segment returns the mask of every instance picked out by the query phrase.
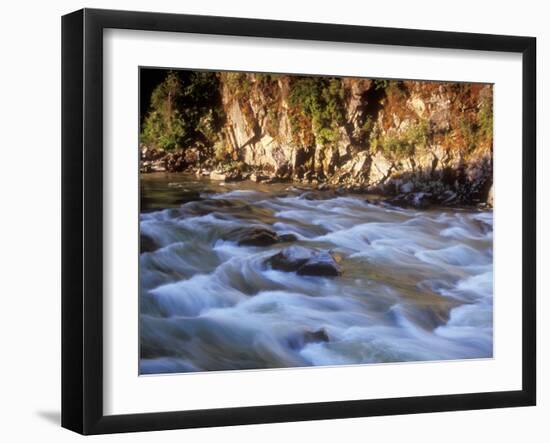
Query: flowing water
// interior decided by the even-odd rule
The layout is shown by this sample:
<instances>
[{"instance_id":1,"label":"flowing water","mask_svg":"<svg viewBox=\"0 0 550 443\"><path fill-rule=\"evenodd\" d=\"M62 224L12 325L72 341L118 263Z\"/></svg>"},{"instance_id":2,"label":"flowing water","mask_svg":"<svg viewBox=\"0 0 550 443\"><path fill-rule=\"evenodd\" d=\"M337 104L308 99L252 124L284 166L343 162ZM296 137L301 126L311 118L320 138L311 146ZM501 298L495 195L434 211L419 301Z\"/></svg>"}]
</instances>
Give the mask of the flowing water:
<instances>
[{"instance_id":1,"label":"flowing water","mask_svg":"<svg viewBox=\"0 0 550 443\"><path fill-rule=\"evenodd\" d=\"M493 341L493 214L489 211L441 208L423 211L393 208L362 195L339 195L281 184L262 185L246 182L225 185L180 174L148 174L141 177L141 198L140 233L156 246L144 250L140 256L140 370L141 374L415 361L492 357ZM337 277L306 276L271 269L264 260L291 244L328 250L341 261L342 275ZM280 234L295 234L297 241L266 246L240 246L228 236L236 227L266 227Z\"/></svg>"}]
</instances>

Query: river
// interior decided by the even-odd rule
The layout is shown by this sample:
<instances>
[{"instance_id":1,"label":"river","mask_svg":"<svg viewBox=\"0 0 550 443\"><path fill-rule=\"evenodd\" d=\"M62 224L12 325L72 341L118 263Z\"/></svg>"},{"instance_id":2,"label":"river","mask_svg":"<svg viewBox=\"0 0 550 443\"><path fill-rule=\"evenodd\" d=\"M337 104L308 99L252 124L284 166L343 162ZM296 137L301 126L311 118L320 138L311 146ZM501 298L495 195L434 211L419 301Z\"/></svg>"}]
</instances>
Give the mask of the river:
<instances>
[{"instance_id":1,"label":"river","mask_svg":"<svg viewBox=\"0 0 550 443\"><path fill-rule=\"evenodd\" d=\"M140 232L142 236L142 251L140 255L140 374L146 374L444 360L493 357L493 212L459 208L441 208L425 210L403 209L383 204L372 196L318 191L290 184L223 183L181 174L141 174ZM312 276L272 269L265 261L291 244L330 252L337 260L342 272L336 277ZM266 246L240 245L230 236L237 228L266 228L285 238L285 234L293 234L295 241L283 241Z\"/></svg>"}]
</instances>

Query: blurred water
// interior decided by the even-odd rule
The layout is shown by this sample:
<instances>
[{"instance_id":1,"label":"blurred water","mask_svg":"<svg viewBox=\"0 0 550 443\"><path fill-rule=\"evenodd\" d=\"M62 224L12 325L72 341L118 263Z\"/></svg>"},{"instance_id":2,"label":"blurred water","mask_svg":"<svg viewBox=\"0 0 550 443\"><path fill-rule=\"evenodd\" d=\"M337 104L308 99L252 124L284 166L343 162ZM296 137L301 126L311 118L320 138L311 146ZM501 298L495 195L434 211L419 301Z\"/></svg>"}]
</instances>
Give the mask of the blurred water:
<instances>
[{"instance_id":1,"label":"blurred water","mask_svg":"<svg viewBox=\"0 0 550 443\"><path fill-rule=\"evenodd\" d=\"M140 372L144 374L178 372L456 359L492 357L493 321L492 212L446 208L424 211L392 208L358 195L343 195L295 188L287 184L261 185L246 182L226 185L180 175L151 174L142 176L140 231L157 245L155 250L140 255ZM335 278L312 277L272 270L264 264L264 260L290 244L281 243L266 247L245 247L225 238L235 227L266 227L280 234L294 233L299 240L291 244L330 250L341 258L342 276Z\"/></svg>"}]
</instances>

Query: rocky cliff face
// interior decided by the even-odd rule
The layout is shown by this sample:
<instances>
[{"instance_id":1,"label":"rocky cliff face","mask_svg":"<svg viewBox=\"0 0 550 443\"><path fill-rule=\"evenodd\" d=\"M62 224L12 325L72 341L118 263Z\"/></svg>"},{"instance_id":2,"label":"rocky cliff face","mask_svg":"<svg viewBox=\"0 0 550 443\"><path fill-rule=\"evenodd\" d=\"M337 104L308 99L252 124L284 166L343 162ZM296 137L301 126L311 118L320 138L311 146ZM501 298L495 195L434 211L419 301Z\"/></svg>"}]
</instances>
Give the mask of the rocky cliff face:
<instances>
[{"instance_id":1,"label":"rocky cliff face","mask_svg":"<svg viewBox=\"0 0 550 443\"><path fill-rule=\"evenodd\" d=\"M391 192L409 192L416 191L457 193L457 198L486 200L492 185L492 85L407 81L376 81L365 79L328 79L319 88L311 78L228 73L221 75L223 107L226 115L223 148L233 160L257 168L267 175L287 179L324 182L337 185L367 186L372 190Z\"/></svg>"},{"instance_id":2,"label":"rocky cliff face","mask_svg":"<svg viewBox=\"0 0 550 443\"><path fill-rule=\"evenodd\" d=\"M346 187L389 194L420 192L438 195L457 203L485 202L492 192L492 85L438 82L402 81L295 76L227 72L216 76L219 95L218 114L223 115L215 140L211 139L210 148L187 148L186 158L196 158L200 168L217 169L220 176L229 171L238 171L238 176L249 174L279 180L292 180Z\"/></svg>"}]
</instances>

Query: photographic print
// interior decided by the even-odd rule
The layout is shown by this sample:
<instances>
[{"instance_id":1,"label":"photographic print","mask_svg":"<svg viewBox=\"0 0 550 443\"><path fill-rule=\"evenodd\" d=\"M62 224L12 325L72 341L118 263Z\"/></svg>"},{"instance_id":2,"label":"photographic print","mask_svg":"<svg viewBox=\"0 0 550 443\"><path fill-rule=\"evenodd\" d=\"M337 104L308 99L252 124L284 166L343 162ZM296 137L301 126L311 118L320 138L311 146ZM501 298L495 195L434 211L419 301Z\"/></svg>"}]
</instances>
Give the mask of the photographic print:
<instances>
[{"instance_id":1,"label":"photographic print","mask_svg":"<svg viewBox=\"0 0 550 443\"><path fill-rule=\"evenodd\" d=\"M489 358L493 357L493 84L422 80L406 80L244 72L227 72L141 67L140 75L139 156L140 195L139 318L140 374L272 369Z\"/></svg>"}]
</instances>

